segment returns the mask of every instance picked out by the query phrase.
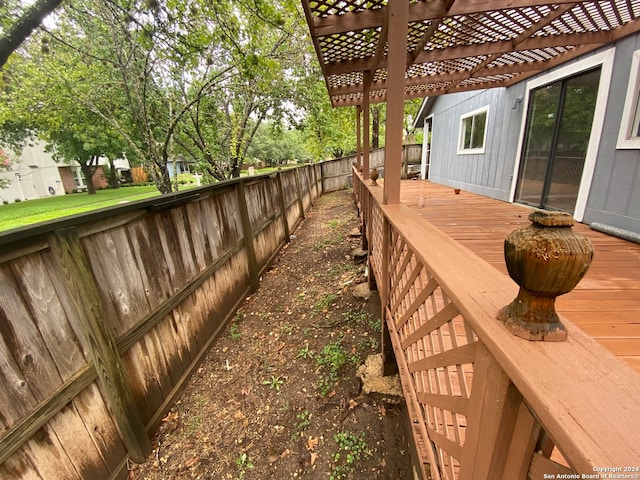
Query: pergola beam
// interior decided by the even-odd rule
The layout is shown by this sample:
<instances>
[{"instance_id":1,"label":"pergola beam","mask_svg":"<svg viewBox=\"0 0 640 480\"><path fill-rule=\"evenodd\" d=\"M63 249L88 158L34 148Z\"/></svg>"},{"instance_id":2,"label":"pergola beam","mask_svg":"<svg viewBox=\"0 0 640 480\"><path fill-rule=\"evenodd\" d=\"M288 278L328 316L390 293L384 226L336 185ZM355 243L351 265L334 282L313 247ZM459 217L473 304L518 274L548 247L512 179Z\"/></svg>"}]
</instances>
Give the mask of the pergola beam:
<instances>
[{"instance_id":1,"label":"pergola beam","mask_svg":"<svg viewBox=\"0 0 640 480\"><path fill-rule=\"evenodd\" d=\"M536 37L518 41L515 45L513 41L494 42L482 45L480 50L478 45L468 45L443 48L424 51L415 57L414 64L423 64L468 58L478 56L479 52L483 55L493 55L561 47L565 48L576 45L597 45L609 43L619 37L616 31L602 31L598 32L573 34L564 34L542 37ZM331 76L351 73L367 69L370 62L369 58L348 62L327 63L326 68L326 75ZM378 68L386 68L388 58L384 57L378 64Z\"/></svg>"},{"instance_id":2,"label":"pergola beam","mask_svg":"<svg viewBox=\"0 0 640 480\"><path fill-rule=\"evenodd\" d=\"M496 0L434 0L433 1L412 3L409 7L409 23L419 22L439 19L447 16L468 15L496 10ZM313 18L314 36L322 37L345 33L353 30L370 29L381 27L386 17L387 5L373 10L366 10L358 12L351 12L340 15L333 15ZM548 5L550 1L538 0L511 0L504 3L503 9L515 9ZM553 2L554 5L588 3L588 0L558 0ZM450 8L446 8L448 3L452 4Z\"/></svg>"}]
</instances>

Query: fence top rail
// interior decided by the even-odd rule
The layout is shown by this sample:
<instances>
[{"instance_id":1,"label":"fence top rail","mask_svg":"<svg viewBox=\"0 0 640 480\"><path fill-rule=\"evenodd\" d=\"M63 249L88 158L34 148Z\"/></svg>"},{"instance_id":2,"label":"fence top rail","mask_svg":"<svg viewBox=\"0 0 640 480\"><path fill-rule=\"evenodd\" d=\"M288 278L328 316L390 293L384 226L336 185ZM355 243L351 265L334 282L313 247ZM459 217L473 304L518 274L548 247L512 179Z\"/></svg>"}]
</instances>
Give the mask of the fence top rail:
<instances>
[{"instance_id":1,"label":"fence top rail","mask_svg":"<svg viewBox=\"0 0 640 480\"><path fill-rule=\"evenodd\" d=\"M191 188L183 191L164 194L154 197L103 208L88 212L71 215L57 219L0 232L0 246L18 242L35 240L51 232L65 228L94 223L98 221L106 221L115 217L122 216L136 212L154 211L171 208L212 195L216 195L234 187L239 183L247 185L261 180L265 178L274 177L280 172L285 173L295 169L307 167L311 164L306 164L297 167L248 177L243 177L225 180L214 184Z\"/></svg>"},{"instance_id":2,"label":"fence top rail","mask_svg":"<svg viewBox=\"0 0 640 480\"><path fill-rule=\"evenodd\" d=\"M600 468L640 467L640 376L606 349L563 317L569 336L566 342L531 342L512 335L497 318L498 311L513 300L519 287L505 275L448 236L404 205L382 205L382 186L371 186L355 173L378 204L394 230L402 236L408 246L436 279L477 335L524 397L526 403L576 472L594 474Z\"/></svg>"}]
</instances>

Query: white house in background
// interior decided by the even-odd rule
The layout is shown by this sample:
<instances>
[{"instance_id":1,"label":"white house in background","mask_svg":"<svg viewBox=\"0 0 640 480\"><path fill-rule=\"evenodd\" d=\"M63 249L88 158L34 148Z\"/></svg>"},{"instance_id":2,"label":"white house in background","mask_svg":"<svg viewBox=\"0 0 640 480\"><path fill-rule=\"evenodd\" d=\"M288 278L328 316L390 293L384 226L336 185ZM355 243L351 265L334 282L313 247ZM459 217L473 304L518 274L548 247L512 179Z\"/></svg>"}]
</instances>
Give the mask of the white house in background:
<instances>
[{"instance_id":1,"label":"white house in background","mask_svg":"<svg viewBox=\"0 0 640 480\"><path fill-rule=\"evenodd\" d=\"M0 190L0 202L14 203L17 198L21 201L61 195L78 191L86 191L87 187L84 176L78 163L74 161L70 164L57 163L51 154L45 150L46 144L41 141L36 141L25 146L19 158L11 157L12 167L10 171L0 171L0 177L5 178L10 182L7 188ZM108 182L101 166L108 166L110 161L105 157L100 157L98 170L94 176L93 181L96 188L104 188ZM125 157L114 160L114 167L121 176L130 169L129 160Z\"/></svg>"},{"instance_id":2,"label":"white house in background","mask_svg":"<svg viewBox=\"0 0 640 480\"><path fill-rule=\"evenodd\" d=\"M53 159L50 153L45 151L45 145L42 141L25 146L18 160L12 157L12 167L10 171L0 172L0 176L9 180L9 187L0 190L0 200L12 203L17 199L21 201L65 194L57 163Z\"/></svg>"}]
</instances>

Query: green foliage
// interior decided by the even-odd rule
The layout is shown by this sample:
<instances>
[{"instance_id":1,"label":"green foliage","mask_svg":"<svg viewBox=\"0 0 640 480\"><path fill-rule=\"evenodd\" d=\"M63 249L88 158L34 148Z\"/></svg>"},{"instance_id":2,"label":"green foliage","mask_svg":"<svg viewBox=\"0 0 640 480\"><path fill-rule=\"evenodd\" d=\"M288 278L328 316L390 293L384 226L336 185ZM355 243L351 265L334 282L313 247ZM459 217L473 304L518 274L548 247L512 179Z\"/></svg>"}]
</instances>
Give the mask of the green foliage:
<instances>
[{"instance_id":1,"label":"green foliage","mask_svg":"<svg viewBox=\"0 0 640 480\"><path fill-rule=\"evenodd\" d=\"M296 358L302 358L306 359L309 358L313 358L314 354L313 350L310 349L308 340L307 342L306 340L304 347L301 347L298 353Z\"/></svg>"},{"instance_id":2,"label":"green foliage","mask_svg":"<svg viewBox=\"0 0 640 480\"><path fill-rule=\"evenodd\" d=\"M326 293L318 300L313 304L312 309L313 314L318 314L322 312L327 311L330 307L335 301L337 297L334 293Z\"/></svg>"},{"instance_id":3,"label":"green foliage","mask_svg":"<svg viewBox=\"0 0 640 480\"><path fill-rule=\"evenodd\" d=\"M239 331L238 328L238 324L234 322L234 323L231 324L230 329L230 335L233 340L237 340L241 339L242 335Z\"/></svg>"},{"instance_id":4,"label":"green foliage","mask_svg":"<svg viewBox=\"0 0 640 480\"><path fill-rule=\"evenodd\" d=\"M238 467L239 475L239 479L243 479L247 471L254 468L253 464L249 458L246 452L244 452L238 456L236 460L236 466Z\"/></svg>"},{"instance_id":5,"label":"green foliage","mask_svg":"<svg viewBox=\"0 0 640 480\"><path fill-rule=\"evenodd\" d=\"M308 428L310 424L311 414L306 408L304 410L296 414L296 421L294 422L294 426L296 430L292 435L291 438L294 441L302 436L303 432Z\"/></svg>"},{"instance_id":6,"label":"green foliage","mask_svg":"<svg viewBox=\"0 0 640 480\"><path fill-rule=\"evenodd\" d=\"M337 432L333 437L337 445L338 451L333 455L334 469L330 476L330 480L335 480L346 479L354 472L356 461L369 458L372 453L367 447L366 436L362 431L359 435L349 432Z\"/></svg>"},{"instance_id":7,"label":"green foliage","mask_svg":"<svg viewBox=\"0 0 640 480\"><path fill-rule=\"evenodd\" d=\"M270 379L266 380L265 380L261 383L264 385L268 385L269 387L270 388L279 392L284 384L284 380L281 376L271 375Z\"/></svg>"},{"instance_id":8,"label":"green foliage","mask_svg":"<svg viewBox=\"0 0 640 480\"><path fill-rule=\"evenodd\" d=\"M316 362L321 371L318 385L318 389L322 395L326 395L336 383L339 378L339 373L343 367L349 363L357 363L358 359L357 355L350 354L345 351L342 345L342 337L334 342L327 344L316 358Z\"/></svg>"},{"instance_id":9,"label":"green foliage","mask_svg":"<svg viewBox=\"0 0 640 480\"><path fill-rule=\"evenodd\" d=\"M363 431L359 435L349 432L339 432L333 435L333 439L336 443L338 450L333 456L334 467L329 478L331 480L338 480L348 478L355 470L356 462L371 457L371 451L368 449L366 436Z\"/></svg>"}]
</instances>

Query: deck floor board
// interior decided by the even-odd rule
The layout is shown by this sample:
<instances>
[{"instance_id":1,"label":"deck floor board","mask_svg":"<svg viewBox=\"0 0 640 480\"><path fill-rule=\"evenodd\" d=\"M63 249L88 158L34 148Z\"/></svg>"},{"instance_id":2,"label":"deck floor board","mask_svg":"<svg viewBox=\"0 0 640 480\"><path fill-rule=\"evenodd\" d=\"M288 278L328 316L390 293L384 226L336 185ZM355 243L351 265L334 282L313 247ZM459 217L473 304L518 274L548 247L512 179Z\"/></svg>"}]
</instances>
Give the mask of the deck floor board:
<instances>
[{"instance_id":1,"label":"deck floor board","mask_svg":"<svg viewBox=\"0 0 640 480\"><path fill-rule=\"evenodd\" d=\"M590 270L574 291L558 298L557 307L560 314L583 330L640 373L640 245L592 230L586 224L575 224L574 229L590 238L594 246L595 254ZM530 224L528 216L532 209L525 206L492 199L464 191L457 196L452 188L425 181L409 180L401 182L401 202L415 210L421 216L506 275L507 271L504 261L503 250L504 239L513 230Z\"/></svg>"}]
</instances>

